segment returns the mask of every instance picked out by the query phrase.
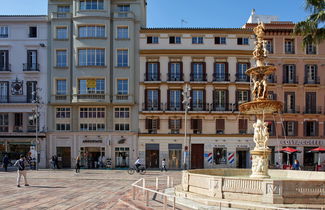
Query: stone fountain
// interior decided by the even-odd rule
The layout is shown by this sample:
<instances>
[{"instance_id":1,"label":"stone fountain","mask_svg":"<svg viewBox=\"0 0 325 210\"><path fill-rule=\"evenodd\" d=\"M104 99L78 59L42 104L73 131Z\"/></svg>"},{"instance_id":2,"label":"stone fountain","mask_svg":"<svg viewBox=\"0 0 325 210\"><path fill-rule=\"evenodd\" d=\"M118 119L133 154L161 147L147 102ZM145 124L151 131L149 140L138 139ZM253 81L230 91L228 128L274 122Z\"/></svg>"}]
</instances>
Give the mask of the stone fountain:
<instances>
[{"instance_id":1,"label":"stone fountain","mask_svg":"<svg viewBox=\"0 0 325 210\"><path fill-rule=\"evenodd\" d=\"M267 145L269 137L267 125L264 121L265 114L272 114L282 109L282 102L267 99L267 76L275 72L276 68L272 66L265 65L265 61L267 57L267 52L264 39L265 29L263 23L259 23L257 27L254 28L254 32L257 38L256 45L253 54L257 66L247 70L245 73L251 77L253 84L251 89L253 101L241 104L239 107L240 112L245 114L256 115L257 121L253 124L254 130L253 139L256 145L251 152L252 158L252 169L234 169L230 168L224 169L200 169L183 171L182 178L182 184L175 188L176 195L194 200L200 202L205 199L209 199L207 202L211 203L211 199L223 199L239 201L248 201L260 203L277 204L290 204L296 204L296 208L298 204L307 205L314 205L325 206L325 172L280 170L268 170L268 157L271 152Z\"/></svg>"}]
</instances>

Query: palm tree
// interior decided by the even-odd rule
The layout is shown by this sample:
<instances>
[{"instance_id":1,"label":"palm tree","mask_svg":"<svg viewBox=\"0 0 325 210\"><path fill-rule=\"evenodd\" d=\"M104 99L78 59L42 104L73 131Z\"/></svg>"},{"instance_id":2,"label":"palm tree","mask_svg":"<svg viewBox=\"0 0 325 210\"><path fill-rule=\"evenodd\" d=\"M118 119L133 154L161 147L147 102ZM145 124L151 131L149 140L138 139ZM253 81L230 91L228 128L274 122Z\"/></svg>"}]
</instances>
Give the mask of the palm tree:
<instances>
[{"instance_id":1,"label":"palm tree","mask_svg":"<svg viewBox=\"0 0 325 210\"><path fill-rule=\"evenodd\" d=\"M305 10L310 12L311 13L308 18L304 21L298 22L296 25L294 29L294 33L297 35L302 35L303 37L303 46L305 47L309 44L318 44L323 40L325 40L325 30L324 26L325 22L325 0L306 0L306 3Z\"/></svg>"}]
</instances>

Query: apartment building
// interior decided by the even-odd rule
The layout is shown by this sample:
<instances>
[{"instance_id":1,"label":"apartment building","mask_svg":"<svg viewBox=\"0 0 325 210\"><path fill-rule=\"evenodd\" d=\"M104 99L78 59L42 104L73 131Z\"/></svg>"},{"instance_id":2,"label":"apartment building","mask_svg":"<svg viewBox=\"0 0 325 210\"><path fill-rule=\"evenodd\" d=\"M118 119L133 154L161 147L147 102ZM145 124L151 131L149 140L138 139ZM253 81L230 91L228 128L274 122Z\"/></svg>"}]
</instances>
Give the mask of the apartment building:
<instances>
[{"instance_id":1,"label":"apartment building","mask_svg":"<svg viewBox=\"0 0 325 210\"><path fill-rule=\"evenodd\" d=\"M38 156L38 167L45 167L46 163L45 154L46 156L46 138L45 134L46 130L47 75L47 49L48 45L47 41L48 33L46 16L23 16L14 15L10 16L0 16L0 155L1 161L4 154L8 154L12 162L19 159L20 154L31 155L36 159L36 149Z\"/></svg>"},{"instance_id":2,"label":"apartment building","mask_svg":"<svg viewBox=\"0 0 325 210\"><path fill-rule=\"evenodd\" d=\"M48 156L57 155L61 161L62 167L73 167L75 158L81 153L81 166L87 168L95 168L99 157L103 156L111 162L113 167L127 167L136 159L137 151L138 116L138 86L139 58L138 54L139 46L138 39L140 27L146 27L146 5L145 0L49 0L49 12L50 25L49 29L50 39L49 67L50 73L48 78L49 84L50 105L49 109Z\"/></svg>"}]
</instances>

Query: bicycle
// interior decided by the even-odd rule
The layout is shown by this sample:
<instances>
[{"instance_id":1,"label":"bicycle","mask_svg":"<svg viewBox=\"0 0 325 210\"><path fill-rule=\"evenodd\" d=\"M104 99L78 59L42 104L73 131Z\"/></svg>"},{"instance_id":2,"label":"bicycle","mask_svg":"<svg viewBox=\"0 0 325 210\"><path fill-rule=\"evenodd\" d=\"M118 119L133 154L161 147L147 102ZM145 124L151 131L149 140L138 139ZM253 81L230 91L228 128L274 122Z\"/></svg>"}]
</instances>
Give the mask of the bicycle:
<instances>
[{"instance_id":1,"label":"bicycle","mask_svg":"<svg viewBox=\"0 0 325 210\"><path fill-rule=\"evenodd\" d=\"M139 167L137 170L135 166L131 167L128 169L128 174L133 175L136 170L137 173L141 173L139 174L144 175L146 172L146 168L143 166L139 166Z\"/></svg>"}]
</instances>

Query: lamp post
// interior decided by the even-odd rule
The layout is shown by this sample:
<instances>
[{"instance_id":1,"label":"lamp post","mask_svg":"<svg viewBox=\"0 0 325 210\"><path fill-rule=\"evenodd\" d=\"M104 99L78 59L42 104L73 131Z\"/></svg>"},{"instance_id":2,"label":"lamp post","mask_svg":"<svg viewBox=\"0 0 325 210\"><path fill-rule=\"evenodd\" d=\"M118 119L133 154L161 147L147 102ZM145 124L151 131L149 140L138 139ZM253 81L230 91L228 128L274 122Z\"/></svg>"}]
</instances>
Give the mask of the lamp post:
<instances>
[{"instance_id":1,"label":"lamp post","mask_svg":"<svg viewBox=\"0 0 325 210\"><path fill-rule=\"evenodd\" d=\"M38 130L39 122L38 122L40 114L39 113L40 102L41 98L38 93L41 89L40 88L36 88L32 93L33 97L33 101L32 102L36 105L35 109L32 109L33 117L35 120L35 127L36 125L35 134L35 146L36 154L35 161L36 161L35 165L35 169L38 170L38 146L39 142L38 137Z\"/></svg>"},{"instance_id":2,"label":"lamp post","mask_svg":"<svg viewBox=\"0 0 325 210\"><path fill-rule=\"evenodd\" d=\"M183 99L182 103L184 104L185 112L185 120L184 124L185 128L184 131L184 150L183 163L183 167L185 171L187 169L186 160L187 148L188 150L187 143L187 113L189 108L190 110L190 99L191 101L190 92L191 88L186 84L184 88L182 93L183 97Z\"/></svg>"}]
</instances>

